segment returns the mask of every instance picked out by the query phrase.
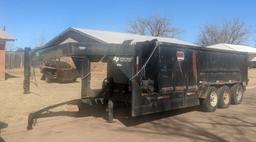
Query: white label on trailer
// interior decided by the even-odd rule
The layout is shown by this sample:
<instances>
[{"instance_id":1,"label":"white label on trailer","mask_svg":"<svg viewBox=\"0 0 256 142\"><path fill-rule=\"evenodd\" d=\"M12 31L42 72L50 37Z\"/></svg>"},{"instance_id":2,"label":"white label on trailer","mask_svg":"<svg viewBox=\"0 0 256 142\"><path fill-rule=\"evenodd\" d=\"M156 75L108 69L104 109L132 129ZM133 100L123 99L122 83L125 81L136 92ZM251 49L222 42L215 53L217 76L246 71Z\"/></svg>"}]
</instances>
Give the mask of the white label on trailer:
<instances>
[{"instance_id":1,"label":"white label on trailer","mask_svg":"<svg viewBox=\"0 0 256 142\"><path fill-rule=\"evenodd\" d=\"M115 56L114 55L113 61L118 62L119 61L119 57Z\"/></svg>"},{"instance_id":2,"label":"white label on trailer","mask_svg":"<svg viewBox=\"0 0 256 142\"><path fill-rule=\"evenodd\" d=\"M114 56L113 59L113 61L118 62L131 62L132 60L132 58L130 57L120 57Z\"/></svg>"},{"instance_id":3,"label":"white label on trailer","mask_svg":"<svg viewBox=\"0 0 256 142\"><path fill-rule=\"evenodd\" d=\"M177 60L180 61L184 61L185 57L184 52L182 51L177 51L176 54Z\"/></svg>"},{"instance_id":4,"label":"white label on trailer","mask_svg":"<svg viewBox=\"0 0 256 142\"><path fill-rule=\"evenodd\" d=\"M87 48L83 46L81 46L77 47L81 50L85 50Z\"/></svg>"}]
</instances>

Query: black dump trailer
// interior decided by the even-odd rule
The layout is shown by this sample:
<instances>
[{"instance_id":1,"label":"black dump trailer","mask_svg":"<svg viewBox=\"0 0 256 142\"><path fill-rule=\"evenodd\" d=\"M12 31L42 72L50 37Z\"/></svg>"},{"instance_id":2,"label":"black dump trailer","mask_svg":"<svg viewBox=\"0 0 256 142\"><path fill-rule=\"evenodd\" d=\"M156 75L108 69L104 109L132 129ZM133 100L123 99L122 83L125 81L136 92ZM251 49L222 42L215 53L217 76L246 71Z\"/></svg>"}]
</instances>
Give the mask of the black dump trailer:
<instances>
[{"instance_id":1,"label":"black dump trailer","mask_svg":"<svg viewBox=\"0 0 256 142\"><path fill-rule=\"evenodd\" d=\"M40 54L45 56L56 55L60 53L66 56L71 56L75 64L78 71L81 75L82 84L81 95L82 102L87 103L91 103L94 101L108 102L109 118L112 119L115 102L123 102L131 105L131 116L135 117L142 115L199 105L206 111L211 112L215 111L217 107L226 108L231 104L240 104L248 81L247 53L224 51L201 47L160 42L156 40L148 41L132 43L131 41L127 41L121 44L69 43L55 46L43 54L44 50ZM91 64L99 62L106 65L106 77L101 81L101 87L96 89L91 86L96 79L92 79L92 68Z\"/></svg>"}]
</instances>

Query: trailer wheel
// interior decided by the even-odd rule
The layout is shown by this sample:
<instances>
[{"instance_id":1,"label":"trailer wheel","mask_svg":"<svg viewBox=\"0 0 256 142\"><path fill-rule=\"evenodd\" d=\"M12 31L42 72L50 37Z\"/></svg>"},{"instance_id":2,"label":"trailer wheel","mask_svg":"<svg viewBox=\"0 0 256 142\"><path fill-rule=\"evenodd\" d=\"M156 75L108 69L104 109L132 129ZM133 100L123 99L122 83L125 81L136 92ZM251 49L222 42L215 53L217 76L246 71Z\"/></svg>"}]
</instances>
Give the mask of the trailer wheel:
<instances>
[{"instance_id":1,"label":"trailer wheel","mask_svg":"<svg viewBox=\"0 0 256 142\"><path fill-rule=\"evenodd\" d=\"M217 88L215 87L208 87L207 93L207 97L206 98L201 100L201 104L203 111L210 112L214 112L217 108L218 103L218 99Z\"/></svg>"},{"instance_id":2,"label":"trailer wheel","mask_svg":"<svg viewBox=\"0 0 256 142\"><path fill-rule=\"evenodd\" d=\"M224 86L220 87L217 91L217 93L219 98L218 103L218 107L221 108L225 108L229 107L231 100L231 92L228 86Z\"/></svg>"},{"instance_id":3,"label":"trailer wheel","mask_svg":"<svg viewBox=\"0 0 256 142\"><path fill-rule=\"evenodd\" d=\"M231 95L232 93L231 102L232 104L236 105L241 103L243 98L244 90L243 86L239 84L235 84L237 85L233 85L231 88Z\"/></svg>"}]
</instances>

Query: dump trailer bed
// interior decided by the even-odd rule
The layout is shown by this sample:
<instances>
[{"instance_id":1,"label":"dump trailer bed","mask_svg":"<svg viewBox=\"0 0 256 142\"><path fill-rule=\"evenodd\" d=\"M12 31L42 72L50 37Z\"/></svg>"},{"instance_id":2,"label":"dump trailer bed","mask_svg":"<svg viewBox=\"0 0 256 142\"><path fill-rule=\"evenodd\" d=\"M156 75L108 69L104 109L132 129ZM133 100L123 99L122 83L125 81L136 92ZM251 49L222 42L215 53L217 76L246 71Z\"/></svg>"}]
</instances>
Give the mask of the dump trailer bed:
<instances>
[{"instance_id":1,"label":"dump trailer bed","mask_svg":"<svg viewBox=\"0 0 256 142\"><path fill-rule=\"evenodd\" d=\"M150 55L146 52L152 53L154 46L147 47L142 44L137 53L141 52L138 57L139 67L138 66L139 72L144 65L143 71L134 79L138 85L135 88L132 102L133 104L132 115L135 116L157 112L199 105L201 101L207 99L209 93L209 88L217 89L221 92L222 87L227 86L230 90L232 86L240 84L241 86L245 87L248 81L247 68L247 54L245 53L220 51L221 50L209 50L205 48L197 48L193 47L160 43L150 58L149 62L145 64ZM219 99L222 94L219 92Z\"/></svg>"},{"instance_id":2,"label":"dump trailer bed","mask_svg":"<svg viewBox=\"0 0 256 142\"><path fill-rule=\"evenodd\" d=\"M122 44L107 44L69 43L56 46L40 51L44 59L48 56L71 56L82 79L82 88L81 99L87 103L96 100L103 100L102 102L108 101L109 112L113 112L113 102L120 102L129 103L131 107L131 115L136 116L194 106L201 104L206 111L214 111L218 107L227 107L230 103L237 104L241 102L243 93L248 82L247 57L246 53L217 50L200 47L159 42L156 40L135 43L125 42ZM106 74L106 78L102 80L102 88L93 89L91 86L92 82L91 77L91 66L92 62L99 62L107 64Z\"/></svg>"}]
</instances>

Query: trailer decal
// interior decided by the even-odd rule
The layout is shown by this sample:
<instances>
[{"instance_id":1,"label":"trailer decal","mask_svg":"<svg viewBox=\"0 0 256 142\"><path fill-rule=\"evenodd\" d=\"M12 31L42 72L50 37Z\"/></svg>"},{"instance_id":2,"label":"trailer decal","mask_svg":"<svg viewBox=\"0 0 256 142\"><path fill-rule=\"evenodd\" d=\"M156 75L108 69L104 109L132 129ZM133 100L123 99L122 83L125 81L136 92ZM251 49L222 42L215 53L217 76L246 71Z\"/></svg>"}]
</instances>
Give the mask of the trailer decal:
<instances>
[{"instance_id":1,"label":"trailer decal","mask_svg":"<svg viewBox=\"0 0 256 142\"><path fill-rule=\"evenodd\" d=\"M182 51L177 51L176 55L177 57L178 62L179 61L183 61L185 58L184 52Z\"/></svg>"}]
</instances>

